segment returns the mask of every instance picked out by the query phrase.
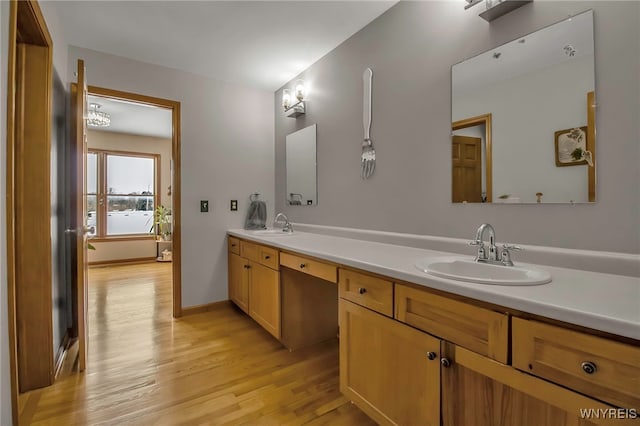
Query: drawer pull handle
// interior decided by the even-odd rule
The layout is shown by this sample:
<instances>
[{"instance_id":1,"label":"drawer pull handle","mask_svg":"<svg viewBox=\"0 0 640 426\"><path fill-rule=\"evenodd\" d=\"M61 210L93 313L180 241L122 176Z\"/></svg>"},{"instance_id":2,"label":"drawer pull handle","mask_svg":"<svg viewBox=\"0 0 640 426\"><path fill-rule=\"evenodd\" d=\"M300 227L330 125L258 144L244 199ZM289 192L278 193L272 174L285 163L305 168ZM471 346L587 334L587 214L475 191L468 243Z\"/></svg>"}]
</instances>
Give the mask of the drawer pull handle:
<instances>
[{"instance_id":1,"label":"drawer pull handle","mask_svg":"<svg viewBox=\"0 0 640 426\"><path fill-rule=\"evenodd\" d=\"M447 358L441 358L441 360L440 361L442 366L446 368L450 367L451 363L451 361Z\"/></svg>"},{"instance_id":2,"label":"drawer pull handle","mask_svg":"<svg viewBox=\"0 0 640 426\"><path fill-rule=\"evenodd\" d=\"M231 244L231 247L236 247L236 244Z\"/></svg>"},{"instance_id":3,"label":"drawer pull handle","mask_svg":"<svg viewBox=\"0 0 640 426\"><path fill-rule=\"evenodd\" d=\"M588 361L587 362L583 362L581 365L583 371L587 374L593 374L597 371L597 367L594 362Z\"/></svg>"},{"instance_id":4,"label":"drawer pull handle","mask_svg":"<svg viewBox=\"0 0 640 426\"><path fill-rule=\"evenodd\" d=\"M362 295L366 293L366 288L359 288L358 290L359 294L361 294Z\"/></svg>"},{"instance_id":5,"label":"drawer pull handle","mask_svg":"<svg viewBox=\"0 0 640 426\"><path fill-rule=\"evenodd\" d=\"M304 263L302 263L299 265L300 269L304 269L306 266L306 264Z\"/></svg>"},{"instance_id":6,"label":"drawer pull handle","mask_svg":"<svg viewBox=\"0 0 640 426\"><path fill-rule=\"evenodd\" d=\"M267 255L264 257L266 261L267 260L271 258L269 257L271 256Z\"/></svg>"},{"instance_id":7,"label":"drawer pull handle","mask_svg":"<svg viewBox=\"0 0 640 426\"><path fill-rule=\"evenodd\" d=\"M434 360L437 356L438 355L434 352L431 351L427 352L427 356L429 360Z\"/></svg>"},{"instance_id":8,"label":"drawer pull handle","mask_svg":"<svg viewBox=\"0 0 640 426\"><path fill-rule=\"evenodd\" d=\"M250 265L244 265L242 266L246 269L250 269Z\"/></svg>"}]
</instances>

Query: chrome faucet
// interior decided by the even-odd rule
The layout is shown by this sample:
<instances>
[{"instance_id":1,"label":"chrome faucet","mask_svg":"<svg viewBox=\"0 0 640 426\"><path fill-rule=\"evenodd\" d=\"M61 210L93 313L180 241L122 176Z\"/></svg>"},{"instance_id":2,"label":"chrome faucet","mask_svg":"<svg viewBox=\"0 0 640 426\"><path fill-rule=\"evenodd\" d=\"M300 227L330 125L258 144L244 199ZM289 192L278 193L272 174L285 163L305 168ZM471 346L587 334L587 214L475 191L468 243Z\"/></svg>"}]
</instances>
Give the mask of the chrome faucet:
<instances>
[{"instance_id":1,"label":"chrome faucet","mask_svg":"<svg viewBox=\"0 0 640 426\"><path fill-rule=\"evenodd\" d=\"M283 232L292 233L293 231L293 227L284 213L278 213L275 218L274 221L274 225L277 224L283 224Z\"/></svg>"},{"instance_id":2,"label":"chrome faucet","mask_svg":"<svg viewBox=\"0 0 640 426\"><path fill-rule=\"evenodd\" d=\"M490 224L485 223L478 228L475 239L468 244L476 247L478 245L477 254L473 261L502 265L505 266L513 266L513 263L511 259L510 250L522 250L522 247L517 246L504 243L500 253L495 243L495 230ZM489 235L489 242L488 253L485 247L484 235L486 231Z\"/></svg>"},{"instance_id":3,"label":"chrome faucet","mask_svg":"<svg viewBox=\"0 0 640 426\"><path fill-rule=\"evenodd\" d=\"M497 247L495 245L495 230L490 224L486 223L480 226L477 231L475 240L469 243L471 245L478 246L478 250L476 258L473 260L480 262L488 262L492 263L498 261ZM485 232L489 232L489 244L488 253L486 252L484 244L484 236Z\"/></svg>"}]
</instances>

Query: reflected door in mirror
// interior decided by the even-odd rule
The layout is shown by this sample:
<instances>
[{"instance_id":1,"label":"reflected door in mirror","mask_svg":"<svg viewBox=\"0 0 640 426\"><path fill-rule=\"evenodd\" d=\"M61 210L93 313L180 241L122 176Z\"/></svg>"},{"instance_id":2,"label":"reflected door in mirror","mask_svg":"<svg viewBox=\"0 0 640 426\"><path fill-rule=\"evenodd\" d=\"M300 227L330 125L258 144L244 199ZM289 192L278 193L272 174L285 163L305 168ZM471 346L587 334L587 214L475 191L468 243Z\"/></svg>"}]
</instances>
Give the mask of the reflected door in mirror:
<instances>
[{"instance_id":1,"label":"reflected door in mirror","mask_svg":"<svg viewBox=\"0 0 640 426\"><path fill-rule=\"evenodd\" d=\"M452 184L453 191L452 198L453 202L482 202L482 185L481 138L454 135L452 139Z\"/></svg>"}]
</instances>

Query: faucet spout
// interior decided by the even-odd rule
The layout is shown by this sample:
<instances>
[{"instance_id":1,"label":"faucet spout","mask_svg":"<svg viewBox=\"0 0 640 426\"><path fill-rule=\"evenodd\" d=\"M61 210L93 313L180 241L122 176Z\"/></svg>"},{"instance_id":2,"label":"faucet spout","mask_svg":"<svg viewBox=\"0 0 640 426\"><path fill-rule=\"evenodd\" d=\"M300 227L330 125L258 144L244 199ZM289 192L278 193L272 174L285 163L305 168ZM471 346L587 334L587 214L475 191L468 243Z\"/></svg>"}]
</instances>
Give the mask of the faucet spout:
<instances>
[{"instance_id":1,"label":"faucet spout","mask_svg":"<svg viewBox=\"0 0 640 426\"><path fill-rule=\"evenodd\" d=\"M284 213L278 213L275 218L274 221L274 225L277 224L283 224L283 232L291 233L293 232L293 228L287 217Z\"/></svg>"},{"instance_id":2,"label":"faucet spout","mask_svg":"<svg viewBox=\"0 0 640 426\"><path fill-rule=\"evenodd\" d=\"M498 261L498 253L497 248L495 244L495 231L493 227L487 223L483 223L478 229L476 235L476 241L482 248L484 244L484 240L485 232L489 234L489 247L487 255L484 252L482 257L479 252L478 261Z\"/></svg>"}]
</instances>

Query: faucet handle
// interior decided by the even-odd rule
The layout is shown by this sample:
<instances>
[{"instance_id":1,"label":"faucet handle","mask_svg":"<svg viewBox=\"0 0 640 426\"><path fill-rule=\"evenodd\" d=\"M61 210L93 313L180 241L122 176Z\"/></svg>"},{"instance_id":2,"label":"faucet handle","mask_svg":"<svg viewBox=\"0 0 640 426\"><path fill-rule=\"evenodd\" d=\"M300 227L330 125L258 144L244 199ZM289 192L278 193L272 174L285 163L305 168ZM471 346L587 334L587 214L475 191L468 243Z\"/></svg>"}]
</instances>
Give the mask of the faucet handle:
<instances>
[{"instance_id":1,"label":"faucet handle","mask_svg":"<svg viewBox=\"0 0 640 426\"><path fill-rule=\"evenodd\" d=\"M481 240L473 240L468 243L471 246L480 246L481 248L484 247L484 242Z\"/></svg>"},{"instance_id":2,"label":"faucet handle","mask_svg":"<svg viewBox=\"0 0 640 426\"><path fill-rule=\"evenodd\" d=\"M519 246L506 243L502 245L502 250L500 258L501 263L506 266L512 266L514 265L511 259L511 257L510 250L519 251L523 250L523 248Z\"/></svg>"}]
</instances>

